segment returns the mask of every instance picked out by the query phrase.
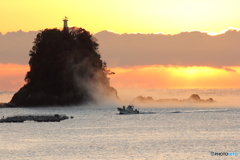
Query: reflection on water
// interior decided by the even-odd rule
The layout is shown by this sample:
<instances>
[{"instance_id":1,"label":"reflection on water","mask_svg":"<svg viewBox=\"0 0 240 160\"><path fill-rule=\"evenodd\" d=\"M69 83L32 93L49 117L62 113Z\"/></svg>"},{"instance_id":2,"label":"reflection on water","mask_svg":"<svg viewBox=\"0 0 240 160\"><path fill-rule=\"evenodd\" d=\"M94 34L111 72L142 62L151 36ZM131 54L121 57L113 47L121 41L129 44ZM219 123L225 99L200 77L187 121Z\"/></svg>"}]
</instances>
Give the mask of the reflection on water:
<instances>
[{"instance_id":1,"label":"reflection on water","mask_svg":"<svg viewBox=\"0 0 240 160\"><path fill-rule=\"evenodd\" d=\"M139 109L142 114L123 115L119 115L116 108L108 109L101 109L72 107L68 108L59 107L55 108L18 108L10 109L4 108L0 109L0 116L4 116L21 114L65 114L68 116L74 116L74 119L69 119L61 122L43 123L32 122L16 123L0 123L0 135L1 139L0 152L1 160L29 159L39 160L66 159L105 159L160 159L216 159L216 157L211 157L211 152L239 152L240 148L239 144L240 138L239 134L240 130L240 126L239 109L171 109L143 108ZM179 110L180 113L171 113Z\"/></svg>"}]
</instances>

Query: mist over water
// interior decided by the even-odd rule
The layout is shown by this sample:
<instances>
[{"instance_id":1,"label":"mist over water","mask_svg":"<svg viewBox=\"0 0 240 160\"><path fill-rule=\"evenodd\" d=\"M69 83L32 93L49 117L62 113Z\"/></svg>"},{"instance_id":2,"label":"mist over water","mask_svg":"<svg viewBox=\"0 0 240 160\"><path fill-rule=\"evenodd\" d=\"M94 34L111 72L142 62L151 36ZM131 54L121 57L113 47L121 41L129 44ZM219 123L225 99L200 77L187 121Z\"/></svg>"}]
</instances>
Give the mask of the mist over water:
<instances>
[{"instance_id":1,"label":"mist over water","mask_svg":"<svg viewBox=\"0 0 240 160\"><path fill-rule=\"evenodd\" d=\"M116 88L118 92L119 97L125 102L128 102L133 103L133 99L139 96L147 97L151 97L155 100L164 99L175 99L173 98L180 100L188 99L192 94L197 94L199 95L201 99L205 100L211 98L215 101L216 101L216 103L204 104L162 104L158 105L154 104L152 104L152 106L141 105L144 107L165 108L171 108L180 107L184 108L189 107L202 108L239 108L240 106L240 99L239 101L240 93L240 89L136 89L128 88L130 89L122 88Z\"/></svg>"},{"instance_id":2,"label":"mist over water","mask_svg":"<svg viewBox=\"0 0 240 160\"><path fill-rule=\"evenodd\" d=\"M240 99L239 101L240 93L240 89L124 89L116 88L118 93L119 98L123 101L119 102L115 100L99 96L97 104L89 104L83 105L80 107L101 108L115 108L123 105L127 105L133 103L133 99L140 95L146 97L151 97L155 100L162 99L171 99L175 98L180 100L187 99L193 94L199 94L200 98L205 100L209 98L213 98L217 103L203 104L178 104L180 105L174 104L155 104L149 105L134 104L136 108L142 107L153 108L240 108ZM0 103L6 103L10 101L15 91L0 91Z\"/></svg>"}]
</instances>

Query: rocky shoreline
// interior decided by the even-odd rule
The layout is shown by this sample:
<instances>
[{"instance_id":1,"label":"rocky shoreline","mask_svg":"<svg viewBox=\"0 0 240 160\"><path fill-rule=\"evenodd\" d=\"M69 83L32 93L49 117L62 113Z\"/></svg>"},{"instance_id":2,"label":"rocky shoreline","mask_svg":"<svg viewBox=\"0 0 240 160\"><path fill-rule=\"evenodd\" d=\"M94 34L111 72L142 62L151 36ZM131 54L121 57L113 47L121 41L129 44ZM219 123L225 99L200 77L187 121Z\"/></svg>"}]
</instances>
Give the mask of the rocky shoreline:
<instances>
[{"instance_id":1,"label":"rocky shoreline","mask_svg":"<svg viewBox=\"0 0 240 160\"><path fill-rule=\"evenodd\" d=\"M15 107L15 105L10 103L0 103L0 108L14 107Z\"/></svg>"}]
</instances>

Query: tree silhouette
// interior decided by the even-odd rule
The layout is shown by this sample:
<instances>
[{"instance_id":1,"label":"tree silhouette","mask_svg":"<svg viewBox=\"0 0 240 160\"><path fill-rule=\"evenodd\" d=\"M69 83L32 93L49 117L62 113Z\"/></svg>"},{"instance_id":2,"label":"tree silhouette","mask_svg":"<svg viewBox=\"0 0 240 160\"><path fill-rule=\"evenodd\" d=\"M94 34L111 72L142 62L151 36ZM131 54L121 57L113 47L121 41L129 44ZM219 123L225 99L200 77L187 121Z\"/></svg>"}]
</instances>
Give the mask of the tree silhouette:
<instances>
[{"instance_id":1,"label":"tree silhouette","mask_svg":"<svg viewBox=\"0 0 240 160\"><path fill-rule=\"evenodd\" d=\"M108 97L113 97L117 98L117 93L114 88L110 87L109 78L107 78L107 74L112 73L106 66L106 62L101 61L101 57L98 51L98 44L89 32L82 28L70 28L69 30L47 29L40 32L36 37L31 51L30 52L30 61L29 59L30 70L26 75L25 79L26 83L13 97L10 103L16 104L16 106L63 105L80 104L90 102L96 102L99 96Z\"/></svg>"}]
</instances>

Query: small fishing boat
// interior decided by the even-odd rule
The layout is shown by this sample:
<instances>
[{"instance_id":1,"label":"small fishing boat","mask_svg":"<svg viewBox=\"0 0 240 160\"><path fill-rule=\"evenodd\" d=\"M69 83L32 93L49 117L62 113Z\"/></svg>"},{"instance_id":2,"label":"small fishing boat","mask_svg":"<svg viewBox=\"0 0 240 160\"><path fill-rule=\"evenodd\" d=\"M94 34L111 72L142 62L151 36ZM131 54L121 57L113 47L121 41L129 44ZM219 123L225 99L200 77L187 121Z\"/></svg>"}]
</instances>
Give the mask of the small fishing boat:
<instances>
[{"instance_id":1,"label":"small fishing boat","mask_svg":"<svg viewBox=\"0 0 240 160\"><path fill-rule=\"evenodd\" d=\"M124 105L123 108L117 108L119 112L119 114L139 114L139 112L136 108L134 111L134 106L132 105L128 105L126 109Z\"/></svg>"}]
</instances>

